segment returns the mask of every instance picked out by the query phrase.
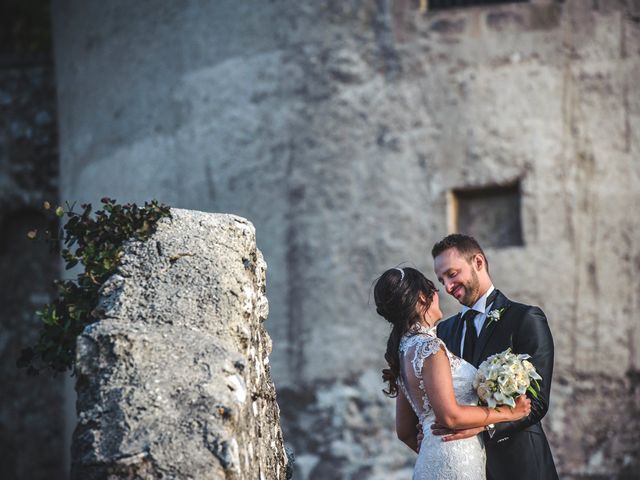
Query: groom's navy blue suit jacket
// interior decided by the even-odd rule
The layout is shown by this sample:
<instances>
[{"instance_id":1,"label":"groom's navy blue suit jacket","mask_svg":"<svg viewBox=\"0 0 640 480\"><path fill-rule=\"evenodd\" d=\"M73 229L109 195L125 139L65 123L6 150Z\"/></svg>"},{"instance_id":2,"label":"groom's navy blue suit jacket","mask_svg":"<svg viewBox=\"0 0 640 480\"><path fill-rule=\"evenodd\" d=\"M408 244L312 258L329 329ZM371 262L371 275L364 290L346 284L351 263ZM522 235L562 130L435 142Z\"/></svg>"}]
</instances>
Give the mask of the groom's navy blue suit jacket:
<instances>
[{"instance_id":1,"label":"groom's navy blue suit jacket","mask_svg":"<svg viewBox=\"0 0 640 480\"><path fill-rule=\"evenodd\" d=\"M541 389L537 399L530 395L532 408L530 415L518 421L495 424L495 433L491 439L486 432L484 435L487 458L487 480L511 480L516 479L553 480L558 478L549 446L540 422L548 410L553 369L554 353L553 341L546 317L540 308L513 302L498 291L491 309L504 309L498 321L485 320L475 346L473 363L476 368L489 356L502 352L508 348L518 354L525 353L531 355L530 360L542 378ZM458 314L439 323L436 334L444 341L451 352L461 357L460 349L463 323L461 315Z\"/></svg>"}]
</instances>

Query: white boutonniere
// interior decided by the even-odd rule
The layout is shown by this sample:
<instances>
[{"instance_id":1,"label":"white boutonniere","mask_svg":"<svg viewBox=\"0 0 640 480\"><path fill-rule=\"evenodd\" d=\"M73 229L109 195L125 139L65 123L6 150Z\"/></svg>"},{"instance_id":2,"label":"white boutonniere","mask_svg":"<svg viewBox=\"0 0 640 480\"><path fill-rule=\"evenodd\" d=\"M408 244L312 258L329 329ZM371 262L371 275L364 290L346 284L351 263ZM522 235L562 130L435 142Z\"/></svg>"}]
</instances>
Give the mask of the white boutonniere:
<instances>
[{"instance_id":1,"label":"white boutonniere","mask_svg":"<svg viewBox=\"0 0 640 480\"><path fill-rule=\"evenodd\" d=\"M505 308L502 308L498 309L494 309L490 311L487 315L488 322L487 325L488 326L493 322L498 322L501 318L501 316Z\"/></svg>"}]
</instances>

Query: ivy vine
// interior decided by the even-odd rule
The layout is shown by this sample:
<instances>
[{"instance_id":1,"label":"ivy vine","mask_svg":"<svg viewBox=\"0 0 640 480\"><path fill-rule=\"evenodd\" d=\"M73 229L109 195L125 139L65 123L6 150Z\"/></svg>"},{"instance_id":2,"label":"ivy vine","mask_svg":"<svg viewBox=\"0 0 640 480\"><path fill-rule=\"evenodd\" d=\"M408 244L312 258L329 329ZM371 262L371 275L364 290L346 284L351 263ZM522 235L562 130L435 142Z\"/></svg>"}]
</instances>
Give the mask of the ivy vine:
<instances>
[{"instance_id":1,"label":"ivy vine","mask_svg":"<svg viewBox=\"0 0 640 480\"><path fill-rule=\"evenodd\" d=\"M30 239L43 239L61 253L67 271L79 264L84 267L74 280L56 280L57 298L36 312L42 323L39 338L34 346L23 349L17 363L18 367L27 369L29 374L36 374L45 369L55 372L74 371L76 340L86 326L99 320L94 312L99 299L99 289L110 276L115 273L123 254L122 245L129 240L144 240L154 233L158 221L162 218L171 216L169 207L154 200L140 207L135 204L119 204L114 200L106 197L101 200L103 207L92 215L92 204L81 204L82 212L74 212L74 206L67 204L53 209L48 202L44 202L44 209L59 218L67 217L66 223L55 234L49 231L41 233L35 230L27 234Z\"/></svg>"}]
</instances>

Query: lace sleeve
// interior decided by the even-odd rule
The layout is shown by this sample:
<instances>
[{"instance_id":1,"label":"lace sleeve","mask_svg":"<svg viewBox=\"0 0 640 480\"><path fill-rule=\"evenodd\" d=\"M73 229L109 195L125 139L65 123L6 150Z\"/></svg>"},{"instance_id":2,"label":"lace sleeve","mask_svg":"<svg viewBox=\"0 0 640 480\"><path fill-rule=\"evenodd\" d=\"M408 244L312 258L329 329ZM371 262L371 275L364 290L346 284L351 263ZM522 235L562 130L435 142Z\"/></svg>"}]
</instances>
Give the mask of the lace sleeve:
<instances>
[{"instance_id":1,"label":"lace sleeve","mask_svg":"<svg viewBox=\"0 0 640 480\"><path fill-rule=\"evenodd\" d=\"M421 337L421 341L416 345L412 364L415 376L420 379L422 378L422 367L425 359L438 352L440 348L444 348L444 343L438 337L425 336L427 337Z\"/></svg>"}]
</instances>

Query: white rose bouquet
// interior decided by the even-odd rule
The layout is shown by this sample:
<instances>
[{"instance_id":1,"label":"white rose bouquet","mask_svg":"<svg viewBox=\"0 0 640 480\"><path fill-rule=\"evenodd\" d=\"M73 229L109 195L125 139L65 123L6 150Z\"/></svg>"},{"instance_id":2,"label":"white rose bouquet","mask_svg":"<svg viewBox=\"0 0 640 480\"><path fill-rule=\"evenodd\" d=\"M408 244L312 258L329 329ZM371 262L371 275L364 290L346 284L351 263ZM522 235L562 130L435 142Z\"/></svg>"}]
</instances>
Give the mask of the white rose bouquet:
<instances>
[{"instance_id":1,"label":"white rose bouquet","mask_svg":"<svg viewBox=\"0 0 640 480\"><path fill-rule=\"evenodd\" d=\"M491 408L496 408L502 405L507 405L515 408L515 398L528 391L536 398L540 388L538 381L543 379L527 359L531 356L527 354L513 354L510 348L505 351L491 356L481 363L476 374L473 385L480 400Z\"/></svg>"}]
</instances>

